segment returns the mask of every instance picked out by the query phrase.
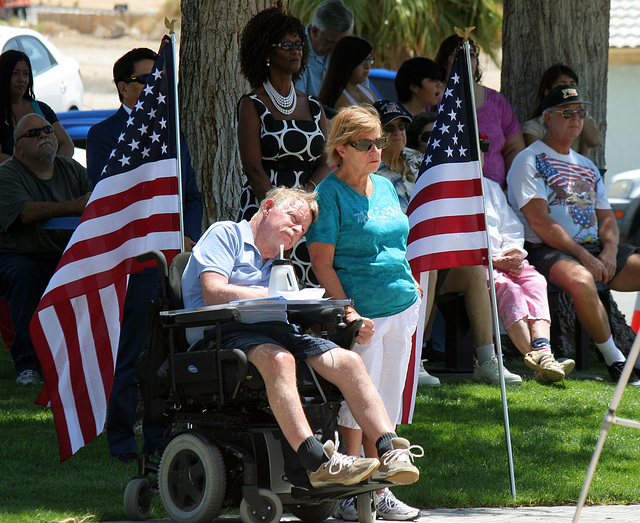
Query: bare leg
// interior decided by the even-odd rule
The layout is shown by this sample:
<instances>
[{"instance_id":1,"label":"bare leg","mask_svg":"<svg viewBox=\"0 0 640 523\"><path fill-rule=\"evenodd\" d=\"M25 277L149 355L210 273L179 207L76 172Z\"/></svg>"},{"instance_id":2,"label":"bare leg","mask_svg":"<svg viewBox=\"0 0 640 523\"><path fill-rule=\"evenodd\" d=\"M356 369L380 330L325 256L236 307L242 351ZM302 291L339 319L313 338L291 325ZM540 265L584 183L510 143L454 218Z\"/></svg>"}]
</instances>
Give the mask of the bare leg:
<instances>
[{"instance_id":1,"label":"bare leg","mask_svg":"<svg viewBox=\"0 0 640 523\"><path fill-rule=\"evenodd\" d=\"M251 348L247 354L248 360L255 365L264 380L268 399L272 411L286 439L294 450L298 449L304 440L313 435L303 410L297 386L296 373L296 362L294 357L289 351L275 344L262 344Z\"/></svg>"},{"instance_id":2,"label":"bare leg","mask_svg":"<svg viewBox=\"0 0 640 523\"><path fill-rule=\"evenodd\" d=\"M511 340L519 351L524 355L531 351L531 336L527 322L524 318L515 322L506 329L508 335Z\"/></svg>"},{"instance_id":3,"label":"bare leg","mask_svg":"<svg viewBox=\"0 0 640 523\"><path fill-rule=\"evenodd\" d=\"M604 343L611 337L611 331L606 311L600 300L593 277L589 271L575 260L563 259L553 265L550 272L549 281L567 293L573 300L577 317L585 329L596 343ZM624 270L612 281L617 282L624 272Z\"/></svg>"},{"instance_id":4,"label":"bare leg","mask_svg":"<svg viewBox=\"0 0 640 523\"><path fill-rule=\"evenodd\" d=\"M640 290L640 254L633 254L628 258L627 262L622 270L610 283L610 288L617 291L624 291L628 292Z\"/></svg>"},{"instance_id":5,"label":"bare leg","mask_svg":"<svg viewBox=\"0 0 640 523\"><path fill-rule=\"evenodd\" d=\"M480 347L493 343L493 326L491 312L491 304L487 287L486 273L483 266L471 266L469 267L459 267L450 269L448 274L441 288L439 293L460 292L465 292L465 306L472 329L475 347Z\"/></svg>"},{"instance_id":6,"label":"bare leg","mask_svg":"<svg viewBox=\"0 0 640 523\"><path fill-rule=\"evenodd\" d=\"M380 395L372 383L358 354L338 347L322 354L311 357L307 360L314 370L324 378L336 385L342 393L356 421L366 435L375 442L382 435L394 431L394 427L390 421ZM361 454L358 447L357 455Z\"/></svg>"}]
</instances>

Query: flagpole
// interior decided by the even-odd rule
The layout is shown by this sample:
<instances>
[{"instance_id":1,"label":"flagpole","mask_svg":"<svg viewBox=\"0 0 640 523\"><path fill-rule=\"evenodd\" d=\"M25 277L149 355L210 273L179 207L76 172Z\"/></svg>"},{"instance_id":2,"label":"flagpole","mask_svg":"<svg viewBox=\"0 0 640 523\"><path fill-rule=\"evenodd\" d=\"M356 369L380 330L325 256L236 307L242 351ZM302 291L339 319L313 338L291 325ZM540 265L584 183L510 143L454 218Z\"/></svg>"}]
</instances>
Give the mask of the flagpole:
<instances>
[{"instance_id":1,"label":"flagpole","mask_svg":"<svg viewBox=\"0 0 640 523\"><path fill-rule=\"evenodd\" d=\"M504 422L511 490L513 498L516 499L516 491L510 431L505 381L504 380L504 368L502 356L502 350L495 292L491 246L491 241L488 227L485 227L488 257L488 269L490 284L490 291L492 310L493 329L495 334L503 415ZM474 27L466 28L464 32L455 27L456 33L463 38L463 47L467 64L471 103L476 135L475 140L479 160L482 158L479 141L475 99L473 88L473 74L470 57L470 45L468 39L469 34ZM486 206L481 161L479 161L479 178L481 182L483 209L486 224Z\"/></svg>"},{"instance_id":2,"label":"flagpole","mask_svg":"<svg viewBox=\"0 0 640 523\"><path fill-rule=\"evenodd\" d=\"M169 33L172 45L173 61L173 71L174 109L176 153L176 167L178 182L178 204L180 227L180 248L181 252L185 252L185 236L183 214L183 198L182 175L181 146L181 138L179 118L178 87L178 81L177 70L178 58L176 52L176 39L174 30L175 20L170 21L165 17L165 26L169 29Z\"/></svg>"}]
</instances>

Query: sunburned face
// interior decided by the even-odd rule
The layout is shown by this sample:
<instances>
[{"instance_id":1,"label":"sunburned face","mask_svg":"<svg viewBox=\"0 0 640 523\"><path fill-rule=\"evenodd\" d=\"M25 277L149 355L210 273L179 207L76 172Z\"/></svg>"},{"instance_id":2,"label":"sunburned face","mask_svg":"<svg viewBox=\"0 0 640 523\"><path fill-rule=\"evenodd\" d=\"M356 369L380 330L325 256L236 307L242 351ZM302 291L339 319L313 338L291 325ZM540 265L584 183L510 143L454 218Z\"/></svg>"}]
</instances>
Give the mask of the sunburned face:
<instances>
[{"instance_id":1,"label":"sunburned face","mask_svg":"<svg viewBox=\"0 0 640 523\"><path fill-rule=\"evenodd\" d=\"M283 245L285 251L291 249L303 236L312 222L312 215L308 204L302 200L298 200L288 207L278 208L273 207L273 200L268 200L265 204L264 211L264 219L261 225L260 234L263 241L260 250L263 257L267 259L275 257L279 252L280 245Z\"/></svg>"}]
</instances>

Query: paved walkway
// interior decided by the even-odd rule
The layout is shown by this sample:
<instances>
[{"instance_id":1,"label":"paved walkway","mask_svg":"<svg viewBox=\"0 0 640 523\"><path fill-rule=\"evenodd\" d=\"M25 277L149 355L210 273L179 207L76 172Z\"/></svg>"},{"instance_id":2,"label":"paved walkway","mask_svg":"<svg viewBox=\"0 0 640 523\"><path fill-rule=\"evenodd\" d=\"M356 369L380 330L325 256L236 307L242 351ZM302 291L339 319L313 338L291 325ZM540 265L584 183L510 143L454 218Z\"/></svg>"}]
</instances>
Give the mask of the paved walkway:
<instances>
[{"instance_id":1,"label":"paved walkway","mask_svg":"<svg viewBox=\"0 0 640 523\"><path fill-rule=\"evenodd\" d=\"M486 508L454 509L436 509L422 510L418 523L451 523L455 522L472 523L518 523L522 522L569 523L573 522L576 506L560 506L557 507ZM579 523L638 523L640 519L640 505L609 505L605 506L584 506ZM222 516L214 521L221 523L241 523L240 516ZM282 521L289 522L300 521L289 514L285 514ZM148 520L149 523L168 523L169 519ZM328 523L342 521L329 518Z\"/></svg>"}]
</instances>

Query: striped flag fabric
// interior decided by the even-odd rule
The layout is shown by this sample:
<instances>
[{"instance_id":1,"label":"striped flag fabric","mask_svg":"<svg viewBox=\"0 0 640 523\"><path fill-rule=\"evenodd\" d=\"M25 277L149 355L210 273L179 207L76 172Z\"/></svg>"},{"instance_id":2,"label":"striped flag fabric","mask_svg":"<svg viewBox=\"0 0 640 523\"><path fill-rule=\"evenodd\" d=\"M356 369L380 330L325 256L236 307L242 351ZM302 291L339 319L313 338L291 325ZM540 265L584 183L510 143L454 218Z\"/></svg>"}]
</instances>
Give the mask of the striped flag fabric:
<instances>
[{"instance_id":1,"label":"striped flag fabric","mask_svg":"<svg viewBox=\"0 0 640 523\"><path fill-rule=\"evenodd\" d=\"M163 251L169 262L181 249L178 191L178 166L175 128L175 77L173 43L169 37L165 37L156 63L103 172L100 182L96 185L79 223L41 300L30 325L30 332L46 381L36 404L52 406L62 462L102 432L115 369L123 308L129 276L152 263L140 264L134 258L139 254L152 249Z\"/></svg>"},{"instance_id":2,"label":"striped flag fabric","mask_svg":"<svg viewBox=\"0 0 640 523\"><path fill-rule=\"evenodd\" d=\"M429 281L429 271L463 266L484 265L488 264L488 252L481 175L481 167L477 146L478 135L472 100L473 84L468 72L468 56L461 45L456 55L429 140L407 211L410 227L407 249L407 255L414 277L426 291ZM402 411L399 423L411 423L415 405L415 398L420 367L424 327L427 320L425 312L427 308L423 302L413 343L402 400Z\"/></svg>"},{"instance_id":3,"label":"striped flag fabric","mask_svg":"<svg viewBox=\"0 0 640 523\"><path fill-rule=\"evenodd\" d=\"M488 255L481 180L481 171L477 143L477 132L471 96L473 96L472 81L469 77L465 52L461 47L456 55L431 134L407 211L410 224L410 233L408 238L407 257L415 276L425 271L455 267L486 264Z\"/></svg>"}]
</instances>

